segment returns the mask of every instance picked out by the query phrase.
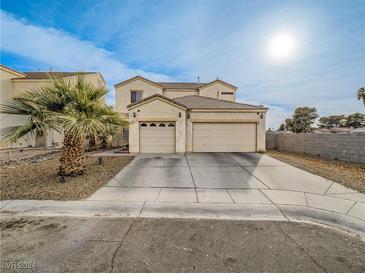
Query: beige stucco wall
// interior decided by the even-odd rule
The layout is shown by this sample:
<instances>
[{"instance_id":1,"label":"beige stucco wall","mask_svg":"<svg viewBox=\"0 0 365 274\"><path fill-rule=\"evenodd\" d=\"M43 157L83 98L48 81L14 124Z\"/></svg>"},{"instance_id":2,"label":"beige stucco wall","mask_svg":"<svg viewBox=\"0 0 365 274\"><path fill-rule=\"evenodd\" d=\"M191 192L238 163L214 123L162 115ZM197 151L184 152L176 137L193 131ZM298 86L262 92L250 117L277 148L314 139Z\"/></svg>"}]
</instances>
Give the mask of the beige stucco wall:
<instances>
[{"instance_id":1,"label":"beige stucco wall","mask_svg":"<svg viewBox=\"0 0 365 274\"><path fill-rule=\"evenodd\" d=\"M214 98L231 101L236 101L236 90L228 86L218 82L208 86L204 87L199 90L187 89L166 89L164 90L160 87L138 78L120 86L115 87L115 99L116 97L115 110L118 112L124 113L128 113L127 106L131 103L130 98L130 91L143 91L143 98L146 98L150 96L155 94L159 94L165 96L169 98L175 98L192 95L196 95ZM221 92L233 92L233 95L225 95Z\"/></svg>"},{"instance_id":2,"label":"beige stucco wall","mask_svg":"<svg viewBox=\"0 0 365 274\"><path fill-rule=\"evenodd\" d=\"M148 121L173 121L177 124L175 125L176 131L176 153L185 153L185 128L186 124L185 119L185 110L174 105L168 102L164 101L159 98L154 98L154 99L134 108L130 109L129 116L130 125L129 126L129 149L130 153L139 153L139 147L140 149L139 140L140 135L139 132L139 122ZM136 117L132 117L135 112ZM179 117L179 113L181 113L181 117Z\"/></svg>"},{"instance_id":3,"label":"beige stucco wall","mask_svg":"<svg viewBox=\"0 0 365 274\"><path fill-rule=\"evenodd\" d=\"M193 124L195 122L225 122L229 123L234 122L252 122L256 123L257 151L265 151L265 129L266 111L263 110L251 112L236 111L232 112L222 111L212 111L208 112L203 110L189 111L185 114L185 110L179 108L158 98L152 100L130 110L129 117L130 122L129 131L129 149L131 153L139 153L139 122L148 121L176 121L176 153L192 152ZM188 113L190 118L185 118ZM179 118L179 112L181 112L181 118ZM134 112L137 117L133 117Z\"/></svg>"},{"instance_id":4,"label":"beige stucco wall","mask_svg":"<svg viewBox=\"0 0 365 274\"><path fill-rule=\"evenodd\" d=\"M129 119L130 123L129 130L129 149L131 153L139 153L139 122L146 121L176 121L176 152L180 153L192 151L192 122L204 122L252 122L256 123L257 151L265 151L265 130L266 110L242 111L238 110L224 111L207 111L201 110L187 111L190 115L190 119L185 119L186 114L184 110L170 103L159 98L155 98L152 100L142 104L129 110ZM138 79L116 88L116 111L123 113L128 113L127 105L130 105L130 91L142 91L145 98L154 94L161 94L170 98L175 98L190 95L197 95L231 101L236 101L236 90L233 88L218 82L201 89L198 95L198 91L173 89L163 90L157 86L149 83L140 79ZM233 95L222 95L221 92L233 92ZM178 117L178 112L182 112L182 118ZM134 112L137 117L132 117Z\"/></svg>"},{"instance_id":5,"label":"beige stucco wall","mask_svg":"<svg viewBox=\"0 0 365 274\"><path fill-rule=\"evenodd\" d=\"M49 84L51 80L41 79L29 79L25 80L13 79L11 78L18 78L21 76L9 72L0 66L0 74L1 85L0 98L2 104L8 102L11 98L22 95L23 93ZM22 125L28 118L24 116L0 114L0 130L3 131L7 127ZM36 145L35 137L30 134L12 144L0 142L0 149L10 148L33 147ZM45 145L48 146L62 147L63 135L52 130L46 133ZM100 74L86 74L84 77L86 81L97 87L104 87L105 84ZM77 76L69 77L72 81L76 81Z\"/></svg>"},{"instance_id":6,"label":"beige stucco wall","mask_svg":"<svg viewBox=\"0 0 365 274\"><path fill-rule=\"evenodd\" d=\"M236 90L221 83L217 82L217 83L200 88L199 93L200 96L208 97L230 101L236 101ZM233 92L233 95L228 95L220 94L223 92Z\"/></svg>"},{"instance_id":7,"label":"beige stucco wall","mask_svg":"<svg viewBox=\"0 0 365 274\"><path fill-rule=\"evenodd\" d=\"M186 96L195 95L199 95L199 92L197 90L179 89L167 89L163 91L163 95L169 98L176 98Z\"/></svg>"},{"instance_id":8,"label":"beige stucco wall","mask_svg":"<svg viewBox=\"0 0 365 274\"><path fill-rule=\"evenodd\" d=\"M44 79L29 79L25 80L21 79L14 79L13 81L12 79L13 87L11 93L11 97L13 97L18 96L26 91L27 91L44 86L48 85L50 82L50 80ZM96 74L85 74L84 77L85 81L88 82L97 87L103 87L106 85L105 84L100 77ZM73 82L77 81L77 76L74 76L70 77L66 77Z\"/></svg>"},{"instance_id":9,"label":"beige stucco wall","mask_svg":"<svg viewBox=\"0 0 365 274\"><path fill-rule=\"evenodd\" d=\"M0 68L0 89L1 87L0 96L1 102L4 102L10 98L12 93L11 92L13 89L13 84L11 80L11 78L18 77L20 77L19 76L6 70L1 67Z\"/></svg>"},{"instance_id":10,"label":"beige stucco wall","mask_svg":"<svg viewBox=\"0 0 365 274\"><path fill-rule=\"evenodd\" d=\"M193 126L193 122L228 122L226 123L235 122L253 122L257 123L257 130L256 134L257 138L257 151L265 151L265 127L266 113L261 111L260 112L254 111L256 112L210 112L195 110L197 111L189 111L190 118L186 122L186 152L192 152Z\"/></svg>"},{"instance_id":11,"label":"beige stucco wall","mask_svg":"<svg viewBox=\"0 0 365 274\"><path fill-rule=\"evenodd\" d=\"M12 72L0 67L0 101L2 104L7 102L16 94L13 82L10 80L13 78L18 77L21 75ZM0 114L0 131L3 132L6 127L16 126L26 122L26 117L12 115L6 114ZM33 137L29 133L29 135L23 137L19 139L16 143L12 144L0 142L0 149L11 148L26 147L35 145L35 141Z\"/></svg>"},{"instance_id":12,"label":"beige stucco wall","mask_svg":"<svg viewBox=\"0 0 365 274\"><path fill-rule=\"evenodd\" d=\"M162 95L162 89L155 85L149 83L145 81L138 79L134 81L133 81L121 86L115 88L115 99L116 97L115 111L123 113L128 113L127 106L131 103L130 98L131 100L130 92L133 91L142 91L143 93L143 98L144 98L148 97L154 94L158 94Z\"/></svg>"}]
</instances>

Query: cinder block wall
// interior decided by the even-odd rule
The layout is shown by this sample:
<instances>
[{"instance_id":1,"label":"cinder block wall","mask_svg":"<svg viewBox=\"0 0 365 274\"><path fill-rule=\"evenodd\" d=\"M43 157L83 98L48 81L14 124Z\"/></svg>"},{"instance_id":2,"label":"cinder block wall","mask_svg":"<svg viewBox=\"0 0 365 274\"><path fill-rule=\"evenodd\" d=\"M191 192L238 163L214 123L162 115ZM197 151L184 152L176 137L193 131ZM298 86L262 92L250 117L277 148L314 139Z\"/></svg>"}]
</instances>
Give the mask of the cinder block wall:
<instances>
[{"instance_id":1,"label":"cinder block wall","mask_svg":"<svg viewBox=\"0 0 365 274\"><path fill-rule=\"evenodd\" d=\"M283 151L288 151L309 154L325 158L336 159L346 161L365 163L365 133L335 134L306 134L302 133L298 134L293 133L271 132L266 132L266 149L275 149Z\"/></svg>"}]
</instances>

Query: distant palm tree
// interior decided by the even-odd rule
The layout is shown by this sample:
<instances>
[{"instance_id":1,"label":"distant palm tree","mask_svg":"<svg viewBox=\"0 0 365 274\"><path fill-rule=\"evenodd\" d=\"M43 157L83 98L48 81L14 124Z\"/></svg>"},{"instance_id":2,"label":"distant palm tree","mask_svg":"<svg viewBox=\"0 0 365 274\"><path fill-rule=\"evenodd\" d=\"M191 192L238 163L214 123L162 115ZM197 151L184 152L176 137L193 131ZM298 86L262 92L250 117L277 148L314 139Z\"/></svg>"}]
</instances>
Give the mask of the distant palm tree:
<instances>
[{"instance_id":1,"label":"distant palm tree","mask_svg":"<svg viewBox=\"0 0 365 274\"><path fill-rule=\"evenodd\" d=\"M125 127L129 124L120 117L118 113L114 111L103 102L103 97L107 94L107 90L103 87L98 88L85 81L81 74L72 79L63 77L55 72L49 75L51 79L50 85L29 91L20 96L12 99L9 103L1 105L0 113L19 115L25 115L28 117L27 122L22 125L8 128L2 132L2 141L14 142L29 133L33 135L38 132L45 132L52 129L64 134L64 139L62 153L60 158L59 175L64 176L75 176L83 174L85 170L85 137L88 136L94 137L106 134L114 127Z\"/></svg>"},{"instance_id":2,"label":"distant palm tree","mask_svg":"<svg viewBox=\"0 0 365 274\"><path fill-rule=\"evenodd\" d=\"M365 87L362 87L358 89L357 94L357 98L358 100L362 100L365 107Z\"/></svg>"}]
</instances>

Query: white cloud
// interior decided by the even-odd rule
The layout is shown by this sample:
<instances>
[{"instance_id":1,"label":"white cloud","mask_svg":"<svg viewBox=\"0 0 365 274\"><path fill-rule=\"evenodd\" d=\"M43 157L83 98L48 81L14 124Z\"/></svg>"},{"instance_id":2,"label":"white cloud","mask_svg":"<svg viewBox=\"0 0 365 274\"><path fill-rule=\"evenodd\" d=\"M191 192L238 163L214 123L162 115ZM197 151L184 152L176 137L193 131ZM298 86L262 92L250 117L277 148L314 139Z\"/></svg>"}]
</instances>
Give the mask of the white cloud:
<instances>
[{"instance_id":1,"label":"white cloud","mask_svg":"<svg viewBox=\"0 0 365 274\"><path fill-rule=\"evenodd\" d=\"M291 116L296 107L305 106L316 107L320 115L344 113L363 112L365 108L356 100L355 93L359 87L364 85L364 52L358 45L363 44L364 31L360 24L345 21L339 28L333 9L325 9L308 5L274 9L270 7L250 10L251 4L243 1L230 5L219 2L217 7L200 2L195 4L193 8L178 7L165 13L163 18L156 19L152 13L148 22L136 28L126 41L123 36L119 43L125 42L123 51L128 53L137 62L151 68L160 67L180 70L177 76L179 80L194 81L199 74L201 81L210 81L218 77L237 86L239 99L243 102L257 101L270 107L268 115L268 127L278 127L286 118ZM267 58L267 44L271 35L282 30L295 34L298 46L295 55L286 62L274 62Z\"/></svg>"},{"instance_id":2,"label":"white cloud","mask_svg":"<svg viewBox=\"0 0 365 274\"><path fill-rule=\"evenodd\" d=\"M240 102L255 105L263 105L268 108L267 116L266 121L266 129L271 128L275 130L286 120L284 119L291 117L293 112L285 109L279 106L273 105L268 105L256 100L243 100L238 98L237 101Z\"/></svg>"},{"instance_id":3,"label":"white cloud","mask_svg":"<svg viewBox=\"0 0 365 274\"><path fill-rule=\"evenodd\" d=\"M109 84L113 84L134 75L139 74L155 80L169 80L168 76L147 71L169 71L178 81L195 81L198 75L201 81L210 81L217 77L238 86L238 100L248 103L268 105L267 127L276 128L300 106L316 107L320 115L360 112L364 111L363 105L356 100L355 93L358 88L364 85L364 53L358 45L363 44L363 24L342 24L338 28L332 7L316 8L298 3L285 8L273 8L274 4L256 9L252 3L240 1L227 5L222 2L198 2L191 6L188 2L149 5L132 3L127 8L123 5L111 5L105 2L93 5L83 11L80 18L75 18L73 26L83 32L92 40L114 49L112 53L64 32L50 28L39 27L16 19L8 14L2 12L2 49L43 63L56 69L69 70L93 70L102 72ZM267 60L266 44L271 34L281 30L293 31L298 41L297 55L283 65ZM126 63L139 65L143 70L129 68ZM116 55L122 56L123 63L117 59Z\"/></svg>"},{"instance_id":4,"label":"white cloud","mask_svg":"<svg viewBox=\"0 0 365 274\"><path fill-rule=\"evenodd\" d=\"M40 63L51 66L54 70L87 71L96 71L101 72L109 85L112 85L135 75L140 75L158 81L171 80L168 76L161 74L130 68L127 65L113 57L112 53L102 48L97 48L90 42L81 40L65 32L52 28L46 28L32 25L22 20L19 20L7 13L1 11L1 41L1 50L7 52L28 58ZM113 95L110 95L108 99L109 103L113 103Z\"/></svg>"},{"instance_id":5,"label":"white cloud","mask_svg":"<svg viewBox=\"0 0 365 274\"><path fill-rule=\"evenodd\" d=\"M280 107L276 106L268 106L269 108L267 115L266 124L266 128L271 128L275 130L278 129L279 125L283 123L287 117L288 118L291 117L293 112L292 111L288 111Z\"/></svg>"}]
</instances>

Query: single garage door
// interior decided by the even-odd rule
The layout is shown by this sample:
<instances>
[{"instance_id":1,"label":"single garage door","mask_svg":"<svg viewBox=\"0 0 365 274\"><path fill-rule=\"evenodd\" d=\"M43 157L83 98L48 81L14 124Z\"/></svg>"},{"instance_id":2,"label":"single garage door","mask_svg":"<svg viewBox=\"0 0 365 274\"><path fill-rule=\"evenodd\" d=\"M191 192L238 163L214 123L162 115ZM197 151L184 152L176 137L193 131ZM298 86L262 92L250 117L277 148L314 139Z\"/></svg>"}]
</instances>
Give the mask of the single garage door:
<instances>
[{"instance_id":1,"label":"single garage door","mask_svg":"<svg viewBox=\"0 0 365 274\"><path fill-rule=\"evenodd\" d=\"M256 152L256 123L193 123L193 151L196 152Z\"/></svg>"},{"instance_id":2,"label":"single garage door","mask_svg":"<svg viewBox=\"0 0 365 274\"><path fill-rule=\"evenodd\" d=\"M176 142L175 135L175 122L140 122L140 153L175 153L175 146Z\"/></svg>"}]
</instances>

